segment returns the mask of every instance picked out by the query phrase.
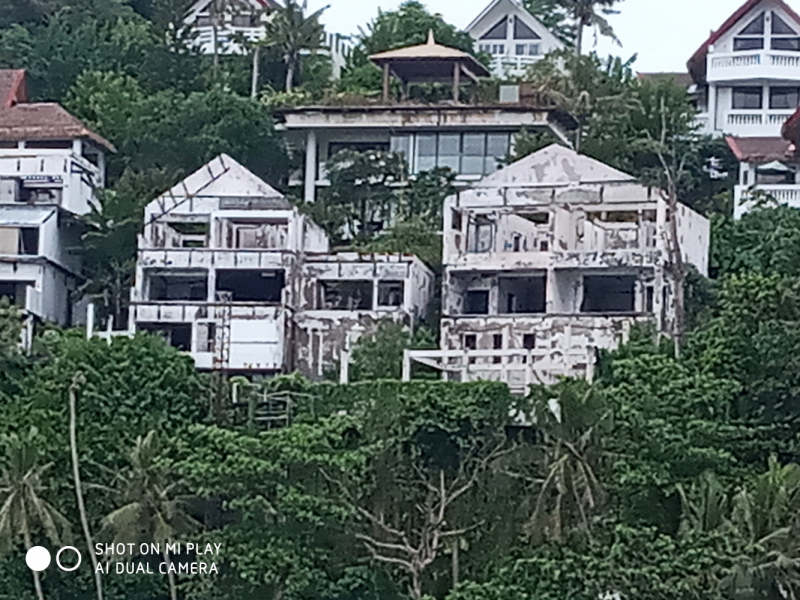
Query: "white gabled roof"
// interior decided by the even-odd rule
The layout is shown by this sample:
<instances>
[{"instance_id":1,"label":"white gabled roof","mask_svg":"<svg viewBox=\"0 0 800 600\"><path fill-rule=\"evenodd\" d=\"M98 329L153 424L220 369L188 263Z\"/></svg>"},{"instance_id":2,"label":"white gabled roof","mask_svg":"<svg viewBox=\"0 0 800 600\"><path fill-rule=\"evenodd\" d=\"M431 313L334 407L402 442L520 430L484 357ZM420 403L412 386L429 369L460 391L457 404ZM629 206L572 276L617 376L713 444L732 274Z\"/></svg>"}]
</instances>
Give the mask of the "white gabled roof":
<instances>
[{"instance_id":1,"label":"white gabled roof","mask_svg":"<svg viewBox=\"0 0 800 600\"><path fill-rule=\"evenodd\" d=\"M554 185L576 183L608 183L612 182L635 183L637 178L613 168L597 160L580 154L571 149L559 145L553 144L501 169L478 182L475 187L507 187L533 185Z\"/></svg>"},{"instance_id":2,"label":"white gabled roof","mask_svg":"<svg viewBox=\"0 0 800 600\"><path fill-rule=\"evenodd\" d=\"M284 198L283 195L232 158L226 154L221 154L177 184L163 195L179 198L192 197L237 197Z\"/></svg>"},{"instance_id":3,"label":"white gabled roof","mask_svg":"<svg viewBox=\"0 0 800 600\"><path fill-rule=\"evenodd\" d=\"M471 35L474 29L479 27L481 23L490 15L495 8L502 4L506 5L506 16L514 14L519 17L530 27L535 31L542 36L542 39L550 38L551 43L564 44L560 40L519 2L519 0L491 0L484 10L463 30ZM493 21L491 25L496 24Z\"/></svg>"}]
</instances>

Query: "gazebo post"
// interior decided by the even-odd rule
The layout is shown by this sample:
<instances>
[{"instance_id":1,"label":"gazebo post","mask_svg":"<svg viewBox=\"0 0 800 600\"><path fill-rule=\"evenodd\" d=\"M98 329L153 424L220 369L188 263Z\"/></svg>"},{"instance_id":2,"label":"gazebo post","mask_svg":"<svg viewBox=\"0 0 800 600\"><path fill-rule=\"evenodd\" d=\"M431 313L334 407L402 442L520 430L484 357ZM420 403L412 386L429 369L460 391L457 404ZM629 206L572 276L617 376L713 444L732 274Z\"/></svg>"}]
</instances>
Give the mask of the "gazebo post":
<instances>
[{"instance_id":1,"label":"gazebo post","mask_svg":"<svg viewBox=\"0 0 800 600\"><path fill-rule=\"evenodd\" d=\"M389 102L390 82L390 67L387 61L383 66L383 102Z\"/></svg>"},{"instance_id":2,"label":"gazebo post","mask_svg":"<svg viewBox=\"0 0 800 600\"><path fill-rule=\"evenodd\" d=\"M460 94L460 77L461 65L459 61L454 62L453 77L453 98L454 102L458 103Z\"/></svg>"}]
</instances>

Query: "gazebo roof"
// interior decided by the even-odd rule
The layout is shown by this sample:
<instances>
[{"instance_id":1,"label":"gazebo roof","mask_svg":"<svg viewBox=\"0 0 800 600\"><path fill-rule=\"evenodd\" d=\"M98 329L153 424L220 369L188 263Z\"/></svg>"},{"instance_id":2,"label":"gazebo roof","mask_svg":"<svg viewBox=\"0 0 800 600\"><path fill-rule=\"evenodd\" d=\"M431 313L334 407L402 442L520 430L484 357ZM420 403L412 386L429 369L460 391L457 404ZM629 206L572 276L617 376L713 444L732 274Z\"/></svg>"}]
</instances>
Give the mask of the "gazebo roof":
<instances>
[{"instance_id":1,"label":"gazebo roof","mask_svg":"<svg viewBox=\"0 0 800 600\"><path fill-rule=\"evenodd\" d=\"M370 60L379 66L389 64L392 71L401 79L412 82L437 80L452 75L453 63L459 63L476 77L489 75L489 71L469 53L436 43L433 32L429 31L427 43L378 53L370 56Z\"/></svg>"}]
</instances>

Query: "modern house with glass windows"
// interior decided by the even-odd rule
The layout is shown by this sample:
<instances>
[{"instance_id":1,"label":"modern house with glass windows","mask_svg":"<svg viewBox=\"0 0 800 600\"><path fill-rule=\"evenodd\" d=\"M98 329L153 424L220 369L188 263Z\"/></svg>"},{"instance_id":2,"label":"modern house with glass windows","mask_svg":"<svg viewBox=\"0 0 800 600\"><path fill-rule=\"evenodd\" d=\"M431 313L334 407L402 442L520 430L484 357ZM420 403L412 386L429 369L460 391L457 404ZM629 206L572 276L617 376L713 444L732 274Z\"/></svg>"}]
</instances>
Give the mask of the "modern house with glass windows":
<instances>
[{"instance_id":1,"label":"modern house with glass windows","mask_svg":"<svg viewBox=\"0 0 800 600\"><path fill-rule=\"evenodd\" d=\"M564 47L563 43L522 6L518 0L493 0L465 30L475 41L475 48L492 56L491 70L493 75L498 78L519 77L524 75L526 68L540 59L547 53Z\"/></svg>"},{"instance_id":2,"label":"modern house with glass windows","mask_svg":"<svg viewBox=\"0 0 800 600\"><path fill-rule=\"evenodd\" d=\"M305 202L314 202L319 189L328 185L325 170L326 161L344 148L359 151L375 150L400 152L405 155L411 175L438 167L447 167L455 171L457 185L467 185L498 169L509 154L514 136L521 131L549 131L554 138L568 144L566 132L576 126L573 118L561 111L536 105L535 98L528 103L521 86L501 86L500 90L477 92L475 84L489 73L471 54L437 44L431 35L427 43L383 53L369 57L384 71L384 93L380 100L365 100L360 104L297 107L279 111L279 129L283 130L292 146L305 153L305 166L302 176ZM440 102L423 102L410 99L410 85L442 83L452 87L452 97ZM300 184L300 178L295 178L291 183Z\"/></svg>"}]
</instances>

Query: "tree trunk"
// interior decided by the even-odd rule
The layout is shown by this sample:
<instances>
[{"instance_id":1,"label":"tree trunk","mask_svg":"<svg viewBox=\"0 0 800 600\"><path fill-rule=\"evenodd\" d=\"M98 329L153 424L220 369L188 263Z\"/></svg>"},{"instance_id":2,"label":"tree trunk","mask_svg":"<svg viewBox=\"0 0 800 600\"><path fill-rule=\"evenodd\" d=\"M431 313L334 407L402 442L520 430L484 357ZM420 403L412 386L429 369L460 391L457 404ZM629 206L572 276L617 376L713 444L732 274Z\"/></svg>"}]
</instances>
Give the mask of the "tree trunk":
<instances>
[{"instance_id":1,"label":"tree trunk","mask_svg":"<svg viewBox=\"0 0 800 600\"><path fill-rule=\"evenodd\" d=\"M171 600L177 600L177 590L175 578L175 575L169 567L171 562L169 553L167 549L167 542L165 542L164 547L164 557L166 565L167 571L169 588L170 592L170 596Z\"/></svg>"},{"instance_id":2,"label":"tree trunk","mask_svg":"<svg viewBox=\"0 0 800 600\"><path fill-rule=\"evenodd\" d=\"M421 573L417 570L411 571L411 586L409 591L411 598L415 600L419 600L422 596L421 583Z\"/></svg>"},{"instance_id":3,"label":"tree trunk","mask_svg":"<svg viewBox=\"0 0 800 600\"><path fill-rule=\"evenodd\" d=\"M456 536L454 539L453 537L452 556L452 587L454 588L458 586L460 577L459 554L459 540Z\"/></svg>"},{"instance_id":4,"label":"tree trunk","mask_svg":"<svg viewBox=\"0 0 800 600\"><path fill-rule=\"evenodd\" d=\"M45 600L41 584L40 575L38 571L32 570L32 574L35 588L38 600ZM25 546L26 551L33 547L32 541L30 537L30 534L26 527L23 535L23 539Z\"/></svg>"},{"instance_id":5,"label":"tree trunk","mask_svg":"<svg viewBox=\"0 0 800 600\"><path fill-rule=\"evenodd\" d=\"M252 76L251 85L251 97L253 98L257 97L259 74L259 54L260 46L256 45L253 52Z\"/></svg>"},{"instance_id":6,"label":"tree trunk","mask_svg":"<svg viewBox=\"0 0 800 600\"><path fill-rule=\"evenodd\" d=\"M287 69L285 87L285 92L291 92L293 88L293 83L295 67L295 63L294 59L287 59Z\"/></svg>"},{"instance_id":7,"label":"tree trunk","mask_svg":"<svg viewBox=\"0 0 800 600\"><path fill-rule=\"evenodd\" d=\"M578 19L576 25L577 29L576 34L576 56L580 57L582 52L583 33L584 29L584 25L581 19Z\"/></svg>"},{"instance_id":8,"label":"tree trunk","mask_svg":"<svg viewBox=\"0 0 800 600\"><path fill-rule=\"evenodd\" d=\"M94 547L87 517L80 478L77 445L77 435L76 430L77 426L76 405L76 384L74 380L69 389L70 431L70 443L74 482L80 518L87 546L93 567L98 600L103 600L103 594L101 574L98 568L98 560L93 550Z\"/></svg>"},{"instance_id":9,"label":"tree trunk","mask_svg":"<svg viewBox=\"0 0 800 600\"><path fill-rule=\"evenodd\" d=\"M674 291L673 298L674 318L673 339L676 358L680 356L682 340L684 333L685 309L684 286L686 272L681 250L677 223L678 211L677 191L672 183L669 189L669 197L668 206L670 221L670 234L671 240L670 255L670 262L672 266Z\"/></svg>"}]
</instances>

